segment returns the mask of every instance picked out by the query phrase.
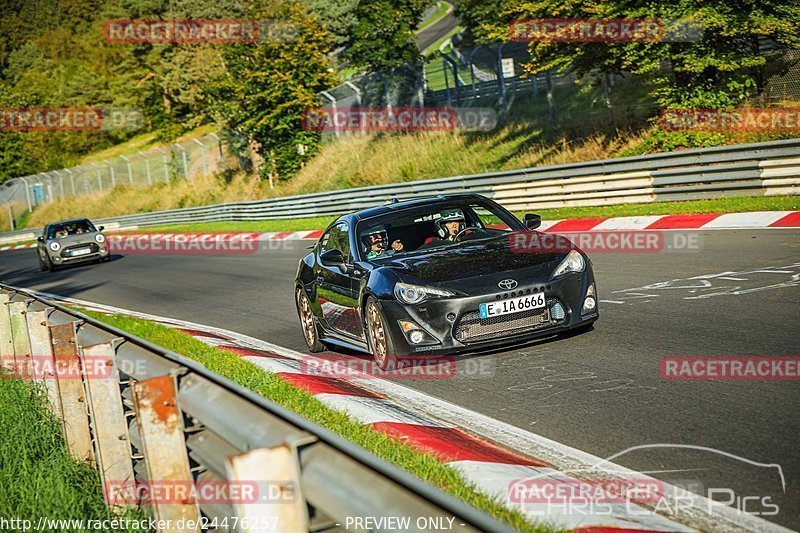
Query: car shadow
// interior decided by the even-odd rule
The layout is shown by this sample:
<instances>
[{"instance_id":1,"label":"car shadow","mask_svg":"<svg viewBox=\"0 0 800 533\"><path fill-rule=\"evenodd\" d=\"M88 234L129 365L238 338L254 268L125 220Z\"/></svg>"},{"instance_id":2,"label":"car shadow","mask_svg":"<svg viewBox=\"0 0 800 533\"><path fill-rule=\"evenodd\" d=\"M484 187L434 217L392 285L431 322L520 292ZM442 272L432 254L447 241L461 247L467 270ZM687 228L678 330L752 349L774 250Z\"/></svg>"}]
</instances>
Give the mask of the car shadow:
<instances>
[{"instance_id":1,"label":"car shadow","mask_svg":"<svg viewBox=\"0 0 800 533\"><path fill-rule=\"evenodd\" d=\"M37 290L42 292L55 294L65 297L78 297L87 291L106 285L108 281L78 281L74 276L78 273L91 268L102 268L105 262L69 265L53 272L41 271L36 262L35 254L31 259L30 267L18 268L0 273L0 282L16 288ZM124 259L123 255L116 254L111 256L110 263Z\"/></svg>"}]
</instances>

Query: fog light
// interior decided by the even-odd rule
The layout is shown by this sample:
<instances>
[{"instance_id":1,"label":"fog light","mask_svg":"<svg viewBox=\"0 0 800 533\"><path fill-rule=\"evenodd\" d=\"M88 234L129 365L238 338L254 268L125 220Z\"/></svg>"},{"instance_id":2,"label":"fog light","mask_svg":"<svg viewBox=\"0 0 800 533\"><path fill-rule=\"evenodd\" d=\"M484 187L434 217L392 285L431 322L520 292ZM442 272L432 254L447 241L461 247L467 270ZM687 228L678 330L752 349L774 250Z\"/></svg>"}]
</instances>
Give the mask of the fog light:
<instances>
[{"instance_id":1,"label":"fog light","mask_svg":"<svg viewBox=\"0 0 800 533\"><path fill-rule=\"evenodd\" d=\"M585 299L582 310L582 313L586 313L590 312L594 310L596 306L596 302L595 298L591 296L587 296Z\"/></svg>"},{"instance_id":2,"label":"fog light","mask_svg":"<svg viewBox=\"0 0 800 533\"><path fill-rule=\"evenodd\" d=\"M550 309L551 319L556 321L563 320L566 314L564 307L559 302L555 302L551 304Z\"/></svg>"},{"instance_id":3,"label":"fog light","mask_svg":"<svg viewBox=\"0 0 800 533\"><path fill-rule=\"evenodd\" d=\"M410 342L414 344L418 344L423 341L424 337L424 335L422 331L418 330L413 330L409 335Z\"/></svg>"}]
</instances>

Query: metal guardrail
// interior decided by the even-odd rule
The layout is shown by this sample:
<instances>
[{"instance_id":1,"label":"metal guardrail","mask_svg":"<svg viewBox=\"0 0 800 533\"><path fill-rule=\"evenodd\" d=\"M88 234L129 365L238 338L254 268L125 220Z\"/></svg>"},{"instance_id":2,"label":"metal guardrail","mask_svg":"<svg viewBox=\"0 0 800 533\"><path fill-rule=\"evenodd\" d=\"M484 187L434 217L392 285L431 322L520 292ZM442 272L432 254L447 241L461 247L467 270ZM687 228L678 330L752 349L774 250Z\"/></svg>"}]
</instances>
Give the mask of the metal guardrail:
<instances>
[{"instance_id":1,"label":"metal guardrail","mask_svg":"<svg viewBox=\"0 0 800 533\"><path fill-rule=\"evenodd\" d=\"M247 221L318 216L332 216L386 203L394 197L402 199L451 193L470 192L483 194L516 211L574 206L589 206L698 199L728 196L794 194L800 193L800 138L779 141L677 151L657 154L444 178L350 189L269 199L154 212L102 219L96 221L109 227L119 228L217 221ZM0 243L34 238L41 230L24 230L0 235Z\"/></svg>"},{"instance_id":2,"label":"metal guardrail","mask_svg":"<svg viewBox=\"0 0 800 533\"><path fill-rule=\"evenodd\" d=\"M6 369L10 363L43 389L57 418L63 421L65 437L72 457L96 462L108 500L123 507L131 502L121 497L119 481L143 483L152 488L159 484L216 484L223 487L239 483L262 491L256 502L233 498L230 502L150 499L149 505L156 520L172 521L168 530L200 530L175 527L179 520L224 524L235 531L305 531L346 530L355 517L409 517L412 531L429 530L419 524L447 523L453 517L455 529L462 531L513 531L506 526L334 434L182 356L20 289L0 284L0 355ZM396 523L372 522L373 531L396 530Z\"/></svg>"}]
</instances>

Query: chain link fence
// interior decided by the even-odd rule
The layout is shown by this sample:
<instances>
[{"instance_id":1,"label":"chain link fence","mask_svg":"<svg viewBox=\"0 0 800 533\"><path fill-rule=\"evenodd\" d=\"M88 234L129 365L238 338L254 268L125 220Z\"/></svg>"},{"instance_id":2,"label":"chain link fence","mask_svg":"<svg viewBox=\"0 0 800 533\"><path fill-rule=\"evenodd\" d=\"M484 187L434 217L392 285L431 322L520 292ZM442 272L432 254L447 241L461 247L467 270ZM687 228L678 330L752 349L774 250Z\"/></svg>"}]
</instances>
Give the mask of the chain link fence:
<instances>
[{"instance_id":1,"label":"chain link fence","mask_svg":"<svg viewBox=\"0 0 800 533\"><path fill-rule=\"evenodd\" d=\"M13 230L27 213L37 206L57 200L107 192L118 185L139 186L148 186L180 179L191 179L216 173L225 169L226 148L217 132L205 136L166 146L63 169L49 171L8 180L0 186L0 201L3 211L0 215L0 231Z\"/></svg>"}]
</instances>

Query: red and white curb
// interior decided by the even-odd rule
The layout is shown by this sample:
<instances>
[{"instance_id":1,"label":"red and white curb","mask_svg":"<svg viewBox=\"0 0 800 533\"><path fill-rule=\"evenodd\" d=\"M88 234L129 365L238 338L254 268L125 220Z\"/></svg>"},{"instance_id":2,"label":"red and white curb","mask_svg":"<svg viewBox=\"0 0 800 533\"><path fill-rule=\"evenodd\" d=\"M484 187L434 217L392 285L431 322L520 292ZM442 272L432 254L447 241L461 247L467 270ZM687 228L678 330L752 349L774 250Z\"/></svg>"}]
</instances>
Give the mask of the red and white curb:
<instances>
[{"instance_id":1,"label":"red and white curb","mask_svg":"<svg viewBox=\"0 0 800 533\"><path fill-rule=\"evenodd\" d=\"M599 231L676 230L754 229L800 228L800 211L764 211L760 212L717 214L661 215L601 218L586 218L544 221L538 230L551 233ZM271 241L316 240L322 235L323 230L306 230L302 231L235 233L125 233L108 236L117 241L157 239L168 241L179 241L185 244L189 244L195 241L201 242L211 236L223 236L229 239L242 238L246 236L249 240ZM36 243L0 247L0 251L36 248Z\"/></svg>"},{"instance_id":2,"label":"red and white curb","mask_svg":"<svg viewBox=\"0 0 800 533\"><path fill-rule=\"evenodd\" d=\"M326 363L325 355L310 356L251 337L222 329L39 292L43 297L108 314L119 314L152 321L183 331L207 344L227 350L309 392L326 405L410 445L423 452L430 453L458 471L479 490L524 513L534 521L551 524L556 528L584 533L650 531L790 531L780 526L694 494L690 505L685 504L685 494L679 489L586 453L478 413L373 375L349 374L347 378L330 377L308 372L309 362ZM518 503L511 500L509 490L514 484L533 478L547 480L548 486L600 483L604 479L650 480L661 488L660 510L673 511L668 517L657 513L650 507L629 502L605 505L603 513L587 511L569 512L565 506L542 503ZM591 472L592 480L582 479L566 472Z\"/></svg>"}]
</instances>

